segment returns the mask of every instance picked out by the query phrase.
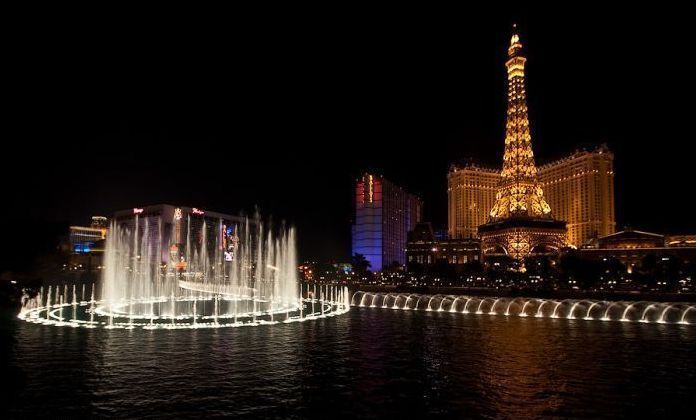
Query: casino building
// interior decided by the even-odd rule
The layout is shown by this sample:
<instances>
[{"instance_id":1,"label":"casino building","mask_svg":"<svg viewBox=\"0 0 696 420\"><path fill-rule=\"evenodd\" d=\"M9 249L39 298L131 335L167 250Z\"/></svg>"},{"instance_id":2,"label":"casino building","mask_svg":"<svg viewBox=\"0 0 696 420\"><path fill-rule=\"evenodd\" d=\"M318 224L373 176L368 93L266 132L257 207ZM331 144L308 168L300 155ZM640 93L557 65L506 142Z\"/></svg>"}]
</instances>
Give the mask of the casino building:
<instances>
[{"instance_id":1,"label":"casino building","mask_svg":"<svg viewBox=\"0 0 696 420\"><path fill-rule=\"evenodd\" d=\"M437 237L430 222L419 222L416 226L408 235L407 250L406 249L408 271L414 271L412 267L422 267L426 270L431 266L443 261L457 268L461 268L465 265L471 263L480 262L481 258L481 243L479 239L473 238L459 238Z\"/></svg>"},{"instance_id":2,"label":"casino building","mask_svg":"<svg viewBox=\"0 0 696 420\"><path fill-rule=\"evenodd\" d=\"M108 221L106 217L100 216L93 216L91 221L90 226L80 226L74 225L69 228L68 246L69 254L68 262L69 266L65 267L73 271L92 273L97 272L101 269L103 257L105 241L108 233Z\"/></svg>"},{"instance_id":3,"label":"casino building","mask_svg":"<svg viewBox=\"0 0 696 420\"><path fill-rule=\"evenodd\" d=\"M685 263L696 262L696 235L666 235L627 228L622 231L602 237L575 252L575 254L585 259L604 260L608 258L613 258L619 261L627 268L627 272L631 273L635 267L640 265L646 256L651 255L661 259L667 259L674 258Z\"/></svg>"},{"instance_id":4,"label":"casino building","mask_svg":"<svg viewBox=\"0 0 696 420\"><path fill-rule=\"evenodd\" d=\"M567 222L567 243L578 248L591 240L614 233L616 228L614 212L614 181L613 154L605 144L589 150L579 150L568 156L538 167L538 178L548 204L556 218ZM461 165L452 165L448 177L448 231L451 237L465 238L478 236L478 227L487 221L489 212L495 201L500 170L483 167L471 161Z\"/></svg>"},{"instance_id":5,"label":"casino building","mask_svg":"<svg viewBox=\"0 0 696 420\"><path fill-rule=\"evenodd\" d=\"M200 249L210 255L221 254L225 260L230 261L234 258L235 247L238 242L237 232L241 223L246 223L245 218L200 209L195 207L177 206L166 204L155 205L118 211L113 216L112 227L125 228L135 233L134 237L140 244L141 254L146 252L151 261L160 261L164 264L184 265L193 258L192 253L194 249ZM200 248L202 244L206 244L204 248Z\"/></svg>"},{"instance_id":6,"label":"casino building","mask_svg":"<svg viewBox=\"0 0 696 420\"><path fill-rule=\"evenodd\" d=\"M525 59L519 36L515 29L508 51L508 106L506 126L505 150L502 169L486 168L473 162L451 166L448 176L448 231L451 238L481 237L485 253L506 253L520 258L531 253L536 245L551 251L565 245L579 247L592 239L609 235L615 232L613 155L605 144L592 150L580 150L565 158L536 167L532 148L526 100L525 75ZM536 220L537 228L532 230L519 226L523 218ZM506 223L510 229L502 229Z\"/></svg>"},{"instance_id":7,"label":"casino building","mask_svg":"<svg viewBox=\"0 0 696 420\"><path fill-rule=\"evenodd\" d=\"M389 181L382 176L366 173L356 182L355 191L355 216L352 228L352 254L362 254L370 264L370 270L375 271L380 271L386 266L395 262L401 265L406 264L406 248L408 237L408 232L414 229L417 223L421 221L422 205L421 199Z\"/></svg>"}]
</instances>

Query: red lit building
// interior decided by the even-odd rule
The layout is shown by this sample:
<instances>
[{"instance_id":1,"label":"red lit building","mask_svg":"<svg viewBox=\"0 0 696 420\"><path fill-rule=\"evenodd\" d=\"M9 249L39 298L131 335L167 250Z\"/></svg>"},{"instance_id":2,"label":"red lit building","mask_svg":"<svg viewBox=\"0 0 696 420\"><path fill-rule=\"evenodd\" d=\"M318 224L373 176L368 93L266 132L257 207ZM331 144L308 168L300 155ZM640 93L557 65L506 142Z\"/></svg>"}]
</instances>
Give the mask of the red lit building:
<instances>
[{"instance_id":1,"label":"red lit building","mask_svg":"<svg viewBox=\"0 0 696 420\"><path fill-rule=\"evenodd\" d=\"M414 229L417 222L421 221L422 204L421 199L380 176L366 173L356 182L355 193L355 216L352 228L352 254L362 254L370 263L370 270L375 271L380 271L386 266L395 262L401 265L406 264L406 245L408 238L408 232Z\"/></svg>"}]
</instances>

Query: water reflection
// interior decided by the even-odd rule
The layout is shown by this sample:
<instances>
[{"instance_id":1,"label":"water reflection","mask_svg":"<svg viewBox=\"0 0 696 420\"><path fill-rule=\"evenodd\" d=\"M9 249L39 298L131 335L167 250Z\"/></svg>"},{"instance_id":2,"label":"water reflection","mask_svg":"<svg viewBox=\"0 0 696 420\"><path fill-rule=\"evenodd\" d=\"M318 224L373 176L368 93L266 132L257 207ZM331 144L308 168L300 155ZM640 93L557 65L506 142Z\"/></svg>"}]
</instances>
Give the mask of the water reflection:
<instances>
[{"instance_id":1,"label":"water reflection","mask_svg":"<svg viewBox=\"0 0 696 420\"><path fill-rule=\"evenodd\" d=\"M696 370L692 354L696 339L693 326L589 322L544 318L498 317L471 314L467 316L446 312L396 311L355 307L348 315L311 322L245 329L177 331L58 329L5 319L3 331L3 365L15 390L6 406L13 418L28 410L33 417L67 416L200 418L203 407L210 416L301 418L349 417L353 418L484 417L590 416L597 417L658 414L662 416L693 408L692 396L696 391Z\"/></svg>"}]
</instances>

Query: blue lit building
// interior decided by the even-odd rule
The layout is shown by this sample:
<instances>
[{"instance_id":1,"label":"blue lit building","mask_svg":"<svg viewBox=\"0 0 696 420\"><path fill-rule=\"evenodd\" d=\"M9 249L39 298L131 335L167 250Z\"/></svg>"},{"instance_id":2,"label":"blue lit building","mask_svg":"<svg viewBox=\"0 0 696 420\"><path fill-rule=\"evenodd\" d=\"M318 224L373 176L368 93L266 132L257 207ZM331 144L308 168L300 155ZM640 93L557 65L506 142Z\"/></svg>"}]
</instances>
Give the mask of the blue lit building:
<instances>
[{"instance_id":1,"label":"blue lit building","mask_svg":"<svg viewBox=\"0 0 696 420\"><path fill-rule=\"evenodd\" d=\"M94 252L99 252L103 251L104 239L105 241L107 235L106 218L99 216L94 216L92 219L92 223L90 227L80 226L70 226L70 234L69 238L70 242L70 252L76 254L86 254Z\"/></svg>"},{"instance_id":2,"label":"blue lit building","mask_svg":"<svg viewBox=\"0 0 696 420\"><path fill-rule=\"evenodd\" d=\"M416 224L421 221L422 203L419 197L409 193L402 188L392 183L381 176L366 173L356 182L355 193L355 216L352 228L352 254L362 254L370 264L370 270L375 271L380 271L385 267L395 262L404 266L406 262L406 247L408 236L408 232L414 229Z\"/></svg>"},{"instance_id":3,"label":"blue lit building","mask_svg":"<svg viewBox=\"0 0 696 420\"><path fill-rule=\"evenodd\" d=\"M105 240L108 233L108 220L102 216L93 216L91 226L70 226L69 237L69 265L65 265L68 270L80 272L95 272L101 269Z\"/></svg>"}]
</instances>

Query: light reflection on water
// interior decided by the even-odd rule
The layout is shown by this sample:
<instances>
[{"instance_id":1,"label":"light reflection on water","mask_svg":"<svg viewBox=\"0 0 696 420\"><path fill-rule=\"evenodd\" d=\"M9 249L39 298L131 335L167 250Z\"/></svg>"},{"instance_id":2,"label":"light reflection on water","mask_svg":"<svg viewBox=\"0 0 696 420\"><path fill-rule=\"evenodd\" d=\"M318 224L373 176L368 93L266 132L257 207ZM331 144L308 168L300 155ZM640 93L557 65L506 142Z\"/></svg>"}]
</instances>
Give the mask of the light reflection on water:
<instances>
[{"instance_id":1,"label":"light reflection on water","mask_svg":"<svg viewBox=\"0 0 696 420\"><path fill-rule=\"evenodd\" d=\"M618 416L655 414L662 415L693 409L696 392L695 326L628 323L585 322L577 320L499 317L354 308L347 315L313 322L244 329L179 331L95 330L46 327L3 319L3 368L8 370L7 383L15 384L5 405L13 418L23 412L39 417L74 416L159 417L243 416L269 418L340 417L406 418L436 416L455 417Z\"/></svg>"}]
</instances>

